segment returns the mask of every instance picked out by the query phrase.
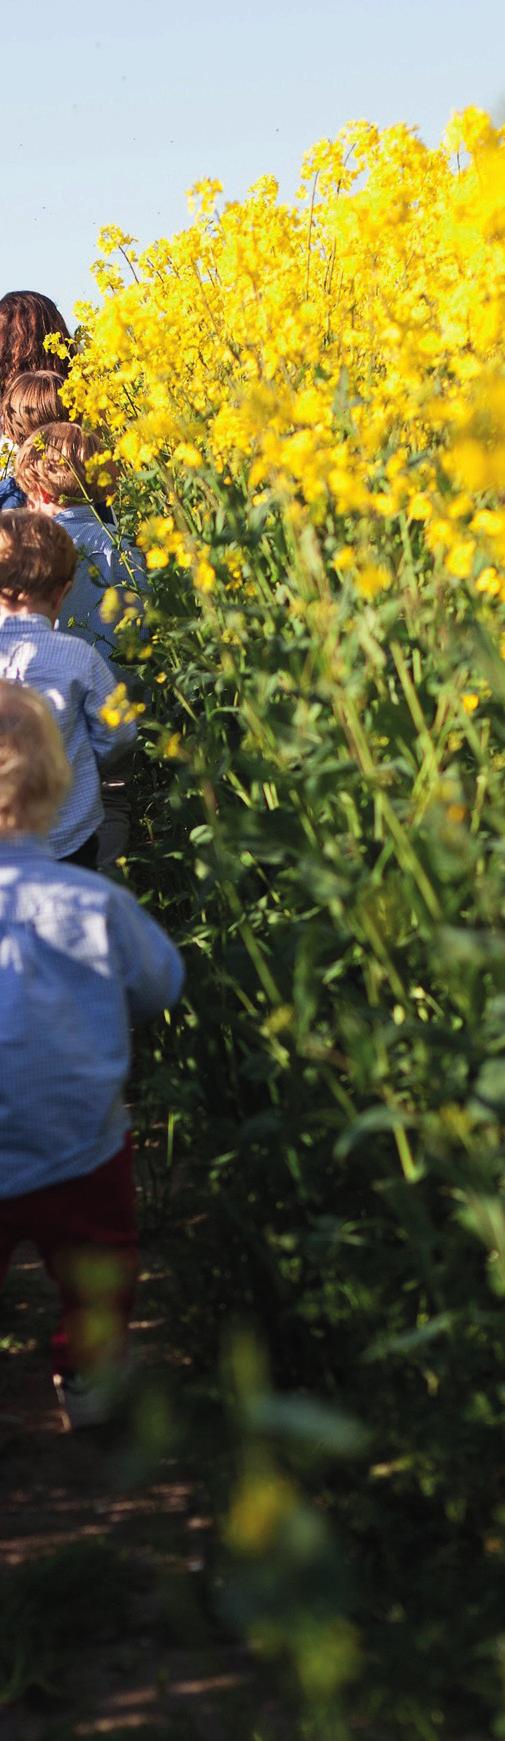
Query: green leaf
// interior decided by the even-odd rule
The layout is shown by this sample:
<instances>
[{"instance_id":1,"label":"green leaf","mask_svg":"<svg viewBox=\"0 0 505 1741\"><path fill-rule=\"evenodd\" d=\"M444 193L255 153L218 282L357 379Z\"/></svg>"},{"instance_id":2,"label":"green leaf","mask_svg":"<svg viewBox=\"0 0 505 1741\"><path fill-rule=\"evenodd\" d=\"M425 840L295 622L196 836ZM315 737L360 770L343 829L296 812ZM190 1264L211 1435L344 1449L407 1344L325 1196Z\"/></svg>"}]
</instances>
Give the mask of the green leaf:
<instances>
[{"instance_id":1,"label":"green leaf","mask_svg":"<svg viewBox=\"0 0 505 1741\"><path fill-rule=\"evenodd\" d=\"M335 1146L334 1152L337 1159L344 1158L367 1137L376 1133L387 1132L393 1133L397 1130L406 1129L412 1123L412 1119L398 1111L381 1104L368 1109L356 1118L348 1130L343 1133Z\"/></svg>"}]
</instances>

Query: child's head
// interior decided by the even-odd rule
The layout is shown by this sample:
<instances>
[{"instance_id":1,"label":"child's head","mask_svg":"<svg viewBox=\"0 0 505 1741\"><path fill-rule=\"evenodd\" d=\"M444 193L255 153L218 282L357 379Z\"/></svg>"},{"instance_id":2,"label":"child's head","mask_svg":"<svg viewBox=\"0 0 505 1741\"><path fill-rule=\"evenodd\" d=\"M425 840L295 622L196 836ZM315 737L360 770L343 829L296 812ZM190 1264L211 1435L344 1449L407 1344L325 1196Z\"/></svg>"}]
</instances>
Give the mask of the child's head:
<instances>
[{"instance_id":1,"label":"child's head","mask_svg":"<svg viewBox=\"0 0 505 1741\"><path fill-rule=\"evenodd\" d=\"M60 379L66 377L69 366L68 357L61 358L53 353L47 353L44 348L44 340L48 334L56 332L66 341L70 341L69 330L63 317L52 299L40 293L28 291L11 291L0 298L0 398L4 393L9 381L23 371L50 368Z\"/></svg>"},{"instance_id":2,"label":"child's head","mask_svg":"<svg viewBox=\"0 0 505 1741\"><path fill-rule=\"evenodd\" d=\"M19 446L30 434L44 425L65 419L67 414L60 397L61 378L47 368L20 374L11 381L0 403L0 428L4 436Z\"/></svg>"},{"instance_id":3,"label":"child's head","mask_svg":"<svg viewBox=\"0 0 505 1741\"><path fill-rule=\"evenodd\" d=\"M20 684L0 680L0 836L29 833L46 834L71 786L71 772L59 731L48 705L38 693Z\"/></svg>"},{"instance_id":4,"label":"child's head","mask_svg":"<svg viewBox=\"0 0 505 1741\"><path fill-rule=\"evenodd\" d=\"M17 610L28 604L49 615L53 614L62 596L73 580L78 557L76 547L62 525L44 515L21 509L3 512L0 516L0 605Z\"/></svg>"},{"instance_id":5,"label":"child's head","mask_svg":"<svg viewBox=\"0 0 505 1741\"><path fill-rule=\"evenodd\" d=\"M101 443L99 437L74 423L52 422L28 437L19 449L14 467L16 480L25 493L30 503L48 509L73 505L87 500L98 501L103 497L103 484L87 481L87 463L101 452Z\"/></svg>"}]
</instances>

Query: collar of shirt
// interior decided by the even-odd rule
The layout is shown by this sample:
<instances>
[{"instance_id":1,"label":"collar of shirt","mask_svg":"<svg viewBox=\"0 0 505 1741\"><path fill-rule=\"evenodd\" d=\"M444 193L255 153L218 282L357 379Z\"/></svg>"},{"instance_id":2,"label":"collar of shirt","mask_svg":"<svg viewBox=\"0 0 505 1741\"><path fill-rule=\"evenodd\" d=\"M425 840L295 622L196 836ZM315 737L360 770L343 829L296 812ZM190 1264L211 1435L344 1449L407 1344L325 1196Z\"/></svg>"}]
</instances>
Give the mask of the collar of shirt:
<instances>
[{"instance_id":1,"label":"collar of shirt","mask_svg":"<svg viewBox=\"0 0 505 1741\"><path fill-rule=\"evenodd\" d=\"M0 627L11 626L15 627L17 631L32 631L34 626L40 627L51 630L53 626L50 617L41 612L36 612L25 614L9 612L8 608L0 610Z\"/></svg>"},{"instance_id":2,"label":"collar of shirt","mask_svg":"<svg viewBox=\"0 0 505 1741\"><path fill-rule=\"evenodd\" d=\"M54 855L49 841L47 837L34 834L12 835L4 835L0 833L0 860L24 857L44 858L54 859Z\"/></svg>"},{"instance_id":3,"label":"collar of shirt","mask_svg":"<svg viewBox=\"0 0 505 1741\"><path fill-rule=\"evenodd\" d=\"M77 502L66 507L58 508L56 519L60 522L81 520L94 523L101 527L102 522L96 504L81 503Z\"/></svg>"}]
</instances>

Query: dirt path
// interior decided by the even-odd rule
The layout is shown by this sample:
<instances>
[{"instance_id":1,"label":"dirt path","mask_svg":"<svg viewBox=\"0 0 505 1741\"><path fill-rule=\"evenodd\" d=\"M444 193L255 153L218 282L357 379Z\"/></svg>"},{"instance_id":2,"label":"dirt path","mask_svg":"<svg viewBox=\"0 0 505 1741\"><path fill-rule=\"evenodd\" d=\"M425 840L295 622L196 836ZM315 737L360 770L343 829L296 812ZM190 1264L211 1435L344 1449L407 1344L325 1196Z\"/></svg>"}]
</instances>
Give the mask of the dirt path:
<instances>
[{"instance_id":1,"label":"dirt path","mask_svg":"<svg viewBox=\"0 0 505 1741\"><path fill-rule=\"evenodd\" d=\"M215 1741L254 1733L260 1701L262 1738L273 1735L267 1707L251 1681L251 1666L240 1649L219 1637L205 1610L205 1570L209 1555L210 1525L196 1482L183 1476L174 1452L163 1377L187 1358L173 1345L160 1279L161 1262L150 1254L143 1271L132 1335L141 1371L138 1407L135 1403L128 1430L104 1440L97 1434L65 1434L53 1398L46 1349L52 1316L52 1290L33 1254L23 1247L3 1298L1 1336L0 1521L0 1741L77 1741L77 1737L110 1736L113 1741L147 1737L152 1741Z\"/></svg>"}]
</instances>

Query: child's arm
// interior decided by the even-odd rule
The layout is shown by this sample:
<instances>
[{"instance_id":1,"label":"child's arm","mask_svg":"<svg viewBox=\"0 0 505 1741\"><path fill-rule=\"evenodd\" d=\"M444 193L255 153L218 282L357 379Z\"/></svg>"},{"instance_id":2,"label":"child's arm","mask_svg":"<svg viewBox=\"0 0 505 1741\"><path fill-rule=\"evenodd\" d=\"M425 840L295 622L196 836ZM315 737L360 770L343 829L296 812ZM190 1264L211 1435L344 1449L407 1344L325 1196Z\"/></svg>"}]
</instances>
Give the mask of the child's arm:
<instances>
[{"instance_id":1,"label":"child's arm","mask_svg":"<svg viewBox=\"0 0 505 1741\"><path fill-rule=\"evenodd\" d=\"M90 740L95 755L103 770L104 762L111 766L133 748L136 740L136 720L122 721L116 724L110 724L103 717L103 711L115 688L114 678L109 667L96 649L90 649L87 686L84 698L84 712ZM122 675L118 670L118 681Z\"/></svg>"},{"instance_id":2,"label":"child's arm","mask_svg":"<svg viewBox=\"0 0 505 1741\"><path fill-rule=\"evenodd\" d=\"M122 965L125 988L133 1021L147 1019L174 1005L180 996L184 980L184 967L179 952L166 933L138 904L129 891L116 887L111 890L113 902L113 925Z\"/></svg>"}]
</instances>

